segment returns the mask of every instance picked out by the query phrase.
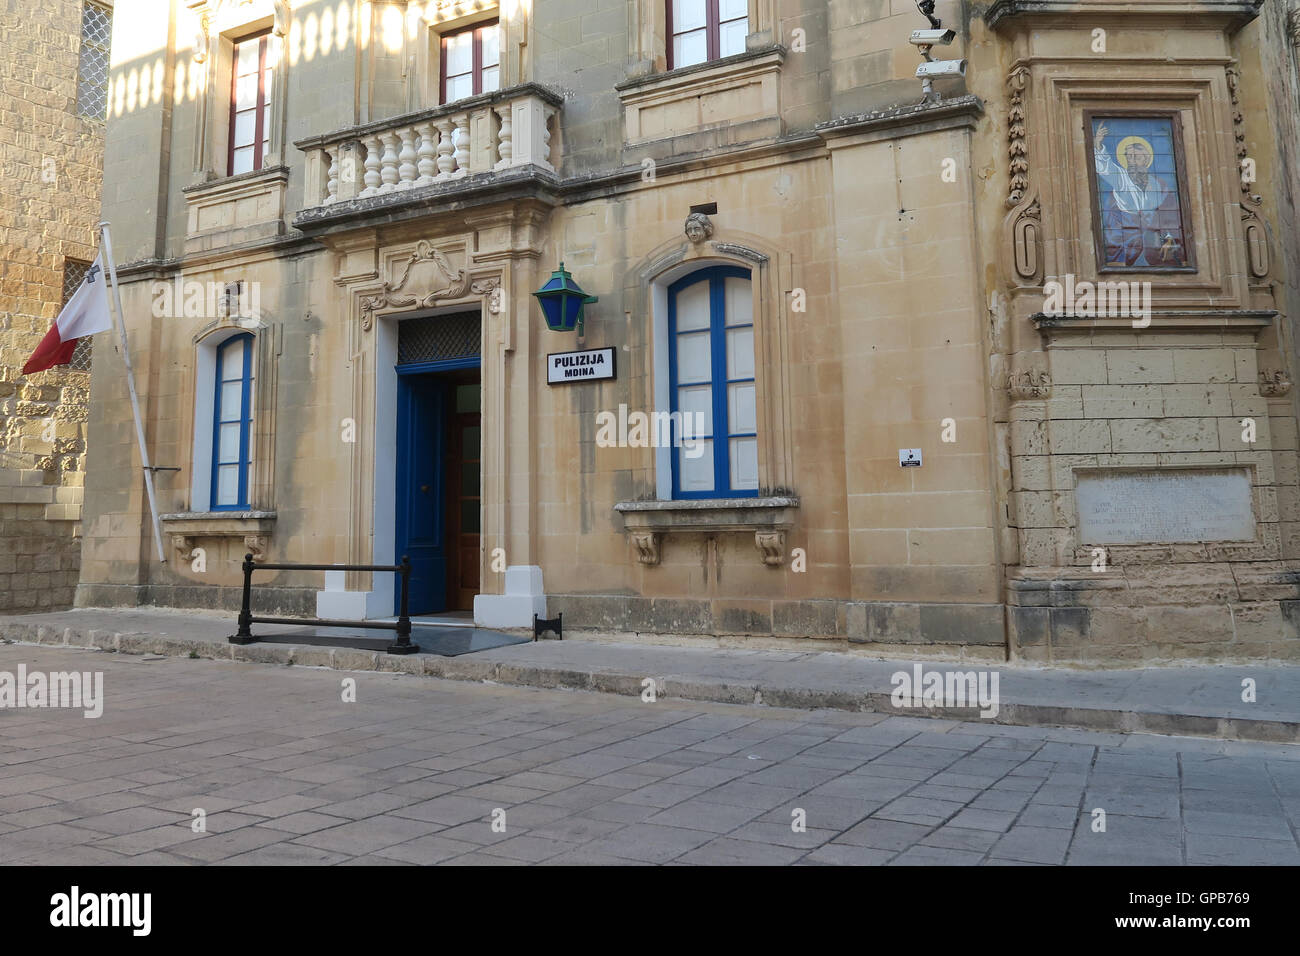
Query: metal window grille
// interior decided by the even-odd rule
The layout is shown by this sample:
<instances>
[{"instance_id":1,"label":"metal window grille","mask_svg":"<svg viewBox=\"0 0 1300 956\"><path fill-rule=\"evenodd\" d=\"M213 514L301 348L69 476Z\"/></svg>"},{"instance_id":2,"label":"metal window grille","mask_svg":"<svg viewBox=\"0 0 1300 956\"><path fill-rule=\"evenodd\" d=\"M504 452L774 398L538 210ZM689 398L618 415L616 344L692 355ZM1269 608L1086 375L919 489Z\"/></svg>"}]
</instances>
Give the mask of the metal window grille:
<instances>
[{"instance_id":1,"label":"metal window grille","mask_svg":"<svg viewBox=\"0 0 1300 956\"><path fill-rule=\"evenodd\" d=\"M476 311L403 320L398 324L398 364L410 364L478 356L480 352L480 314Z\"/></svg>"},{"instance_id":2,"label":"metal window grille","mask_svg":"<svg viewBox=\"0 0 1300 956\"><path fill-rule=\"evenodd\" d=\"M109 49L112 21L112 10L92 2L86 2L83 7L78 73L77 102L77 113L82 116L102 120L106 118L109 71Z\"/></svg>"},{"instance_id":3,"label":"metal window grille","mask_svg":"<svg viewBox=\"0 0 1300 956\"><path fill-rule=\"evenodd\" d=\"M91 263L80 260L64 258L62 298L61 307L65 306L85 277ZM69 365L71 369L89 372L91 367L93 337L87 336L80 340L74 350Z\"/></svg>"}]
</instances>

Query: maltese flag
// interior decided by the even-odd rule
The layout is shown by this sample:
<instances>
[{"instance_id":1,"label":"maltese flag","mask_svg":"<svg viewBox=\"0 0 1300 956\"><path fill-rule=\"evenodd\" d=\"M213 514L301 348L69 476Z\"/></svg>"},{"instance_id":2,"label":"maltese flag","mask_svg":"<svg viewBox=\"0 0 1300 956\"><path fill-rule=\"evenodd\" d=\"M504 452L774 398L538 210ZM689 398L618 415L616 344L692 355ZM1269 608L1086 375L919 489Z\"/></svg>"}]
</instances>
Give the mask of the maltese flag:
<instances>
[{"instance_id":1,"label":"maltese flag","mask_svg":"<svg viewBox=\"0 0 1300 956\"><path fill-rule=\"evenodd\" d=\"M30 374L68 363L79 340L97 333L109 330L112 324L108 305L107 284L100 259L98 255L79 287L59 314L52 326L22 369L23 374Z\"/></svg>"}]
</instances>

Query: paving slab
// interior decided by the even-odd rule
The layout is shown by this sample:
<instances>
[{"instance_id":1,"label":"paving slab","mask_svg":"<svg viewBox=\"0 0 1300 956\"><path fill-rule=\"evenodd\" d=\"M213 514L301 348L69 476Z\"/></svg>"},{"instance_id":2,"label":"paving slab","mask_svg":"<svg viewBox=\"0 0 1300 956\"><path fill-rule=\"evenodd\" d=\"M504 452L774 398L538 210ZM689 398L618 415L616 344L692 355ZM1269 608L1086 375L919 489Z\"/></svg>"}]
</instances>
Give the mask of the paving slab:
<instances>
[{"instance_id":1,"label":"paving slab","mask_svg":"<svg viewBox=\"0 0 1300 956\"><path fill-rule=\"evenodd\" d=\"M870 659L853 653L772 651L586 640L579 631L567 639L492 646L494 640L472 641L470 634L452 657L423 653L397 657L380 652L293 644L294 634L311 640L312 627L277 626L276 644L231 645L226 641L234 629L232 615L153 608L87 609L0 616L0 640L101 649L151 657L195 656L343 669L403 672L452 679L640 695L648 677L663 698L900 714L891 697L895 673L912 673L915 666L942 672L996 671L999 678L998 712L978 719L978 723L1082 728L1123 733L1194 735L1225 740L1300 742L1300 666L1281 664L1192 665L1099 670L982 663ZM933 719L978 717L972 708L910 706L901 712ZM1242 702L1242 681L1255 681L1256 702Z\"/></svg>"},{"instance_id":2,"label":"paving slab","mask_svg":"<svg viewBox=\"0 0 1300 956\"><path fill-rule=\"evenodd\" d=\"M714 702L486 684L380 671L353 672L242 661L107 653L72 646L0 645L0 670L92 669L104 674L104 712L89 720L77 708L0 709L0 823L0 863L54 865L589 865L1083 865L1182 864L1295 865L1300 859L1300 745L1231 741L1232 752L1206 747L1207 739L1167 736L1147 754L1127 735L828 710L807 710ZM340 698L342 677L356 680L357 702ZM1093 831L1098 808L1106 810L1106 831ZM312 765L286 764L287 755L311 757ZM205 810L206 827L194 830L195 809ZM64 766L80 753L95 759Z\"/></svg>"}]
</instances>

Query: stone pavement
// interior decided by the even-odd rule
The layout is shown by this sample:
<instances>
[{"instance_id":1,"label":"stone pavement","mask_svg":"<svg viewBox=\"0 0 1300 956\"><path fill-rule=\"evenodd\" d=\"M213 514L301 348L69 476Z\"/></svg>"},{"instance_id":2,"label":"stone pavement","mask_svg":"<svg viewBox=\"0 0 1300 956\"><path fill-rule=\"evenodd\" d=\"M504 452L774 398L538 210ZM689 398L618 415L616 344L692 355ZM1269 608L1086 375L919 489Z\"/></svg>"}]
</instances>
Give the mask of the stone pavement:
<instances>
[{"instance_id":1,"label":"stone pavement","mask_svg":"<svg viewBox=\"0 0 1300 956\"><path fill-rule=\"evenodd\" d=\"M0 645L0 671L102 671L104 714L89 720L79 710L0 709L0 862L8 864L551 864L1300 864L1300 746L1022 727L829 710L800 710L476 684L373 671L362 673L25 645ZM201 807L207 833L194 833L190 822ZM342 700L347 680L355 680L355 703ZM1093 832L1097 809L1105 811L1105 832Z\"/></svg>"},{"instance_id":2,"label":"stone pavement","mask_svg":"<svg viewBox=\"0 0 1300 956\"><path fill-rule=\"evenodd\" d=\"M543 687L564 687L624 694L640 693L646 678L654 679L660 698L900 714L890 701L893 674L912 669L913 661L873 659L839 652L800 652L672 646L593 641L575 633L565 639L495 648L453 659L423 654L401 657L350 650L267 644L230 646L225 639L234 630L233 615L157 609L81 609L69 611L0 616L0 639L147 653L317 665L356 670L386 669L454 679ZM997 671L1000 705L992 722L1030 726L1064 726L1123 732L1166 733L1259 741L1300 742L1300 666L1276 664L1171 666L1098 671L974 662L948 663L924 660L926 670ZM969 708L920 708L907 713L968 719L975 715ZM1255 683L1255 702L1242 701L1245 679Z\"/></svg>"}]
</instances>

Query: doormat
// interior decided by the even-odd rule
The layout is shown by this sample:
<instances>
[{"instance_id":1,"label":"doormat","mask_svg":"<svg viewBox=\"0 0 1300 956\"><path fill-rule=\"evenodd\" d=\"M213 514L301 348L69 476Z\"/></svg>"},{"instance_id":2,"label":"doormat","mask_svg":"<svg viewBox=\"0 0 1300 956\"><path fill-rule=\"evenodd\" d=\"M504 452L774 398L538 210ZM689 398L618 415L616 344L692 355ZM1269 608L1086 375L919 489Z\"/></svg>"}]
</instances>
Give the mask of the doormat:
<instances>
[{"instance_id":1,"label":"doormat","mask_svg":"<svg viewBox=\"0 0 1300 956\"><path fill-rule=\"evenodd\" d=\"M503 646L529 643L531 638L488 629L459 627L441 627L413 624L411 638L421 653L452 657ZM273 632L255 632L256 642L340 647L383 652L397 639L395 633L387 630L377 631L373 634L354 634L346 628L324 627L304 627Z\"/></svg>"}]
</instances>

